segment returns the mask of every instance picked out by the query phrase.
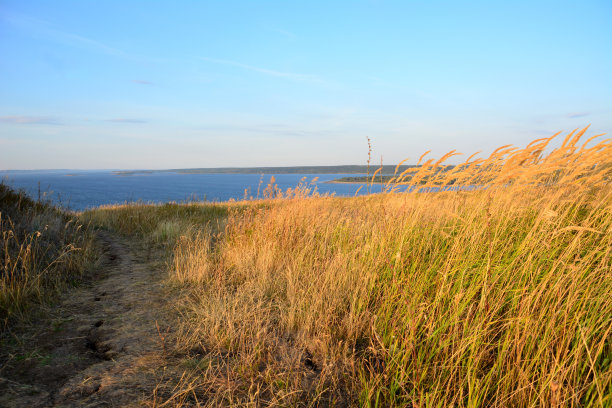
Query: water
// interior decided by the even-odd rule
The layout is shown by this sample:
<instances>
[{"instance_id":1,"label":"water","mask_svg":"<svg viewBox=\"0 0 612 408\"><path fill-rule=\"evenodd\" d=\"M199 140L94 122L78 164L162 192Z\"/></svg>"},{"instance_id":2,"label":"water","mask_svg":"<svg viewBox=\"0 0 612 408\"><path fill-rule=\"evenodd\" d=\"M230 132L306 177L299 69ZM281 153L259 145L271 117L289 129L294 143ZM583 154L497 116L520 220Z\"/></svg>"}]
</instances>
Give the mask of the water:
<instances>
[{"instance_id":1,"label":"water","mask_svg":"<svg viewBox=\"0 0 612 408\"><path fill-rule=\"evenodd\" d=\"M116 204L139 201L159 203L170 202L182 202L196 199L218 202L234 199L239 200L244 198L245 188L250 191L249 195L256 196L261 177L257 174L195 174L161 173L126 175L117 175L110 171L86 171L55 170L51 171L26 171L0 172L3 182L16 189L23 189L34 199L38 198L39 182L42 197L68 209L79 211L107 204ZM365 185L348 183L325 183L328 181L347 176L355 176L355 174L275 174L276 184L282 190L296 187L302 178L306 177L308 182L318 176L316 185L320 193L330 193L339 196L353 196L362 185L359 195L367 193ZM261 192L268 183L271 175L264 175ZM381 185L372 185L372 192L380 192Z\"/></svg>"}]
</instances>

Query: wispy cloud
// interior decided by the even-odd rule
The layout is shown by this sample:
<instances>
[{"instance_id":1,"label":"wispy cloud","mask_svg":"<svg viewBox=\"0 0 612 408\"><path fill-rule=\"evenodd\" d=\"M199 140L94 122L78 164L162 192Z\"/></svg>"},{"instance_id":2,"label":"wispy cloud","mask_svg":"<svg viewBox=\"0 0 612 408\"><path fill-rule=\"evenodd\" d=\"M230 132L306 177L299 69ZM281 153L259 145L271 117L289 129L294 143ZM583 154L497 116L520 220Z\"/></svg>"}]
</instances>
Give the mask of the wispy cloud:
<instances>
[{"instance_id":1,"label":"wispy cloud","mask_svg":"<svg viewBox=\"0 0 612 408\"><path fill-rule=\"evenodd\" d=\"M314 75L297 73L278 71L241 63L235 61L204 57L200 57L201 60L221 65L232 66L267 75L277 77L298 81L317 83L325 83L322 79Z\"/></svg>"},{"instance_id":2,"label":"wispy cloud","mask_svg":"<svg viewBox=\"0 0 612 408\"><path fill-rule=\"evenodd\" d=\"M136 84L145 85L153 85L153 82L146 80L137 79L133 79L133 80L129 81Z\"/></svg>"},{"instance_id":3,"label":"wispy cloud","mask_svg":"<svg viewBox=\"0 0 612 408\"><path fill-rule=\"evenodd\" d=\"M106 122L119 123L140 124L148 123L148 121L143 119L129 118L112 118L114 119L109 119L105 120Z\"/></svg>"},{"instance_id":4,"label":"wispy cloud","mask_svg":"<svg viewBox=\"0 0 612 408\"><path fill-rule=\"evenodd\" d=\"M91 38L57 29L47 22L30 16L12 12L6 12L0 17L14 27L18 28L27 32L28 34L47 39L75 47L83 48L113 56L128 59L142 58L117 48L113 47Z\"/></svg>"},{"instance_id":5,"label":"wispy cloud","mask_svg":"<svg viewBox=\"0 0 612 408\"><path fill-rule=\"evenodd\" d=\"M222 133L255 134L262 136L285 137L326 137L336 132L326 126L310 129L295 127L288 125L272 123L274 124L247 124L243 125L227 124L210 124L198 127L203 130Z\"/></svg>"},{"instance_id":6,"label":"wispy cloud","mask_svg":"<svg viewBox=\"0 0 612 408\"><path fill-rule=\"evenodd\" d=\"M61 125L62 123L58 119L53 117L39 116L0 116L0 123L12 124L21 125Z\"/></svg>"},{"instance_id":7,"label":"wispy cloud","mask_svg":"<svg viewBox=\"0 0 612 408\"><path fill-rule=\"evenodd\" d=\"M271 27L265 27L265 29L278 33L287 38L294 39L296 38L296 35L290 31L279 28Z\"/></svg>"},{"instance_id":8,"label":"wispy cloud","mask_svg":"<svg viewBox=\"0 0 612 408\"><path fill-rule=\"evenodd\" d=\"M572 119L576 118L580 118L585 117L590 115L590 112L574 112L576 113L571 113L566 115L567 117Z\"/></svg>"}]
</instances>

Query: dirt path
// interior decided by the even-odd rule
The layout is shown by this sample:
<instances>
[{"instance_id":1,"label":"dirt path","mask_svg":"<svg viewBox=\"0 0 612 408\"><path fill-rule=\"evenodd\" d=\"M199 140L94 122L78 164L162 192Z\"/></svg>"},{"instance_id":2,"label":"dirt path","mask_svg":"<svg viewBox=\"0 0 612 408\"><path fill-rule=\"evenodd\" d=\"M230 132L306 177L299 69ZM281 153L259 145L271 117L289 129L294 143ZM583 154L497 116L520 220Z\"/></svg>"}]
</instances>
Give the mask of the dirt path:
<instances>
[{"instance_id":1,"label":"dirt path","mask_svg":"<svg viewBox=\"0 0 612 408\"><path fill-rule=\"evenodd\" d=\"M51 318L34 324L27 333L13 336L13 345L0 353L0 407L78 407L139 406L144 399L149 399L154 389L164 379L164 334L168 324L162 287L163 269L148 261L147 252L108 232L100 232L99 237L105 249L97 280L69 292L60 305L51 312Z\"/></svg>"}]
</instances>

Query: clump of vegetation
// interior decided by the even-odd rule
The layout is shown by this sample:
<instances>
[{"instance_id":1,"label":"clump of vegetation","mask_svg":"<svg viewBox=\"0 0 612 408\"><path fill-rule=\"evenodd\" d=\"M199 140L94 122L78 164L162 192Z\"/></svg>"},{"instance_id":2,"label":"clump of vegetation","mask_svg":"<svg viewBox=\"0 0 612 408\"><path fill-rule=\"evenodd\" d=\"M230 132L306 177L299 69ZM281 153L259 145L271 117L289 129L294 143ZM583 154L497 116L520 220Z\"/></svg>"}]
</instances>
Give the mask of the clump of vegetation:
<instances>
[{"instance_id":1,"label":"clump of vegetation","mask_svg":"<svg viewBox=\"0 0 612 408\"><path fill-rule=\"evenodd\" d=\"M117 205L109 205L86 211L78 216L81 221L98 227L110 229L123 235L136 237L149 244L158 244L172 247L178 239L194 226L201 228L208 226L217 230L223 230L227 215L231 207L242 208L244 204L217 204L192 202L187 204L168 203L164 204L155 204L133 203Z\"/></svg>"},{"instance_id":2,"label":"clump of vegetation","mask_svg":"<svg viewBox=\"0 0 612 408\"><path fill-rule=\"evenodd\" d=\"M269 200L213 205L126 206L92 211L86 218L140 236L162 237L173 252L168 264L173 283L182 290L177 302L183 320L175 339L175 354L185 356L184 375L164 393L156 394L156 401L178 406L196 402L208 405L361 406L606 406L612 404L612 194L612 142L580 142L585 130L569 134L559 147L544 155L554 137L537 140L523 149L504 146L485 159L470 157L464 164L444 169L444 163L454 152L395 175L381 194L350 198L286 195L269 186ZM421 188L399 192L411 182ZM443 189L450 185L475 187L467 189Z\"/></svg>"},{"instance_id":3,"label":"clump of vegetation","mask_svg":"<svg viewBox=\"0 0 612 408\"><path fill-rule=\"evenodd\" d=\"M0 182L0 246L1 250L0 265L0 332L9 321L26 317L34 304L40 304L51 298L67 284L75 284L94 261L96 252L91 232L72 216L65 213L49 204L33 200L22 192L17 192Z\"/></svg>"}]
</instances>

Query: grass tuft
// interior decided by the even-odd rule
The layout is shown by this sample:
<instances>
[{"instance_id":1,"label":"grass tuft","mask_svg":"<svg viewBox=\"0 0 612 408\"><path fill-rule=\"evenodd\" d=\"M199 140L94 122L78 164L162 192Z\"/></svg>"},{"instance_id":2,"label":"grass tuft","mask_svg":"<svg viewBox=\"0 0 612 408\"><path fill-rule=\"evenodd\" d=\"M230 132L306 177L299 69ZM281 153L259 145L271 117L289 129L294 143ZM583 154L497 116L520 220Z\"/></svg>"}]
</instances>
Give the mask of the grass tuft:
<instances>
[{"instance_id":1,"label":"grass tuft","mask_svg":"<svg viewBox=\"0 0 612 408\"><path fill-rule=\"evenodd\" d=\"M86 225L79 222L73 217L62 212L49 204L35 201L26 196L23 192L16 192L4 184L0 183L0 284L0 333L4 330L10 322L26 318L34 305L46 302L68 285L76 283L94 262L97 255L92 235Z\"/></svg>"}]
</instances>

